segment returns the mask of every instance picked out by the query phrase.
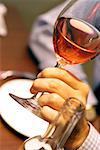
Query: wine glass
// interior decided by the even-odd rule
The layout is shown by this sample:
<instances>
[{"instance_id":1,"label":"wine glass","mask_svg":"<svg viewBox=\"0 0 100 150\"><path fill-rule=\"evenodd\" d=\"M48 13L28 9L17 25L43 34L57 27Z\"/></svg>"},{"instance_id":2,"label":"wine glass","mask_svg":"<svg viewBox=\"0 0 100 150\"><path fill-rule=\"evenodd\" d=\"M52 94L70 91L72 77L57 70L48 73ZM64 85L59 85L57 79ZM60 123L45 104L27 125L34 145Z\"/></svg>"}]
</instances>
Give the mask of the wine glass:
<instances>
[{"instance_id":1,"label":"wine glass","mask_svg":"<svg viewBox=\"0 0 100 150\"><path fill-rule=\"evenodd\" d=\"M96 25L96 20L100 19L99 15L100 13L100 2L94 2L94 5L86 12L81 2L80 4L80 0L68 0L66 5L57 18L54 28L53 39L54 48L57 58L57 62L56 67L59 67L64 68L65 65L69 65L82 64L87 62L94 58L98 55L100 54L100 28L97 23ZM40 112L40 107L38 104L38 97L42 95L44 93L38 93L38 95L34 95L32 98L24 99L16 96L12 94L9 95L13 98L23 106L40 117L41 117ZM84 9L84 13L81 14L81 10L83 12ZM86 13L85 15L83 14Z\"/></svg>"},{"instance_id":2,"label":"wine glass","mask_svg":"<svg viewBox=\"0 0 100 150\"><path fill-rule=\"evenodd\" d=\"M53 40L54 48L57 58L57 63L62 67L66 65L82 64L89 61L95 57L99 54L100 54L100 27L96 26L96 22L95 21L97 16L100 19L99 12L100 14L100 1L96 3L95 3L94 7L92 7L86 16L84 16L81 14L81 10L78 8L83 6L79 5L80 0L69 0L68 4L66 6L59 15L56 21L54 28ZM77 12L77 9L80 10L80 12ZM100 20L99 21L100 24Z\"/></svg>"},{"instance_id":3,"label":"wine glass","mask_svg":"<svg viewBox=\"0 0 100 150\"><path fill-rule=\"evenodd\" d=\"M96 25L96 20L100 19L99 13L100 15L100 1L96 2L94 2L94 4L90 9L88 12L89 13L85 12L83 13L87 13L85 15L77 10L81 10L80 9L81 6L82 11L85 10L83 8L87 7L89 6L82 7L82 3L80 3L80 0L68 0L66 5L57 18L57 19L54 26L53 39L54 50L56 54L57 58L57 64L54 66L63 68L66 66L64 65L69 65L82 64L87 62L94 58L98 55L100 54L100 27L97 23ZM24 99L25 98L21 98L10 93L10 96L23 106L30 110L33 114L34 113L39 116L40 115L39 110L40 110L40 106L38 104L38 98L44 93L39 92L38 94L33 95L33 97ZM91 1L93 0L88 0Z\"/></svg>"}]
</instances>

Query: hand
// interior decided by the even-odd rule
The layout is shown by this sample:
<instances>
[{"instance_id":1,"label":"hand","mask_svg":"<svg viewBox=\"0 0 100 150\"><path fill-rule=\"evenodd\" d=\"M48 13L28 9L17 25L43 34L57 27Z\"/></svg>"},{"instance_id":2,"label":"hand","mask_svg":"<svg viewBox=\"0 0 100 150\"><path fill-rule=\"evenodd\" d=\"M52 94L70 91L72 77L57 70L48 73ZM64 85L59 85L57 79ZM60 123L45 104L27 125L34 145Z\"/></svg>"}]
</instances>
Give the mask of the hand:
<instances>
[{"instance_id":1,"label":"hand","mask_svg":"<svg viewBox=\"0 0 100 150\"><path fill-rule=\"evenodd\" d=\"M41 105L42 109L41 108L41 113L44 118L45 119L50 122L54 121L56 116L57 116L58 112L63 105L64 101L70 97L74 97L78 99L85 105L86 105L87 96L88 96L89 89L88 85L84 83L77 78L69 72L59 68L48 68L39 73L36 80L35 79L31 88L31 93L44 92L48 92L46 95L46 93L42 95L39 99L39 104ZM65 147L66 147L71 150L74 149L76 149L82 144L86 137L88 133L89 128L88 127L87 120L86 122L85 117L84 117L80 119L69 139L66 143ZM84 132L81 131L85 130L84 131Z\"/></svg>"}]
</instances>

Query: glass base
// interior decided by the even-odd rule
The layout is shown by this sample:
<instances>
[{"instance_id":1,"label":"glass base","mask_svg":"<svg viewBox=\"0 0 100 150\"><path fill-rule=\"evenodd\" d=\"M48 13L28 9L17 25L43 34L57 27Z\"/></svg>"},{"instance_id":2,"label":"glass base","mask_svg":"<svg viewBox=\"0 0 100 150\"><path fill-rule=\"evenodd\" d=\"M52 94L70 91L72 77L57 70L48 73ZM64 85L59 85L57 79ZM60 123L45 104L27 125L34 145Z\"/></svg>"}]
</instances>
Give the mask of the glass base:
<instances>
[{"instance_id":1,"label":"glass base","mask_svg":"<svg viewBox=\"0 0 100 150\"><path fill-rule=\"evenodd\" d=\"M37 137L33 137L26 140L21 146L18 150L55 150L50 146L52 145L50 145L44 141L42 139L41 141L41 136L35 136ZM65 150L62 148L56 148L58 149L54 149L57 150Z\"/></svg>"},{"instance_id":2,"label":"glass base","mask_svg":"<svg viewBox=\"0 0 100 150\"><path fill-rule=\"evenodd\" d=\"M37 137L30 138L24 142L22 146L21 146L19 150L53 150L49 144L45 143L46 142L42 140L41 136L35 136Z\"/></svg>"}]
</instances>

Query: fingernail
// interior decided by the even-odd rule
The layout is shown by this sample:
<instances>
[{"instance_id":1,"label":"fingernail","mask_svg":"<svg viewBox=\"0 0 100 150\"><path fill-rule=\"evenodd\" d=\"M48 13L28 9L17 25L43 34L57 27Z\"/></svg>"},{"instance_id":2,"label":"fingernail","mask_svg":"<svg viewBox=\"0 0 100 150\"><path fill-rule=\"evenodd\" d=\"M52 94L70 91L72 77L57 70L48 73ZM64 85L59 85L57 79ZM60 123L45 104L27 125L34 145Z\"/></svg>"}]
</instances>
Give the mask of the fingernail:
<instances>
[{"instance_id":1,"label":"fingernail","mask_svg":"<svg viewBox=\"0 0 100 150\"><path fill-rule=\"evenodd\" d=\"M32 87L34 86L31 86L30 91L32 94L36 94L38 92Z\"/></svg>"},{"instance_id":2,"label":"fingernail","mask_svg":"<svg viewBox=\"0 0 100 150\"><path fill-rule=\"evenodd\" d=\"M38 79L41 75L41 71L37 76Z\"/></svg>"}]
</instances>

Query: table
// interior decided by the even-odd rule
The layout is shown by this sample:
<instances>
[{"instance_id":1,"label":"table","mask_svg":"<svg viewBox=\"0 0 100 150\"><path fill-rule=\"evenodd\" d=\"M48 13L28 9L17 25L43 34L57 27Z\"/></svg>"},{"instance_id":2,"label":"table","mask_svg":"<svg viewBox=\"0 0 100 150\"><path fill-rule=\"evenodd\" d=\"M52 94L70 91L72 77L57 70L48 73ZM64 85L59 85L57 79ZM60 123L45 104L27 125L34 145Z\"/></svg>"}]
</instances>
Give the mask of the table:
<instances>
[{"instance_id":1,"label":"table","mask_svg":"<svg viewBox=\"0 0 100 150\"><path fill-rule=\"evenodd\" d=\"M5 17L7 25L8 33L9 34L5 37L0 37L0 70L14 70L25 71L33 73L37 73L37 68L36 66L30 58L30 57L27 50L27 44L29 33L26 28L21 18L21 17L16 9L12 7L8 7L8 11L6 16ZM17 133L12 129L0 118L0 149L3 150L14 150L18 149L18 148L26 138ZM1 85L3 83L1 82L0 82Z\"/></svg>"},{"instance_id":2,"label":"table","mask_svg":"<svg viewBox=\"0 0 100 150\"><path fill-rule=\"evenodd\" d=\"M35 64L33 63L28 54L27 47L27 42L29 33L28 32L23 23L19 14L16 10L16 9L10 7L9 9L8 7L8 12L6 18L8 33L7 37L0 37L0 69L3 70L14 70L27 71L37 73L37 68ZM0 149L3 150L17 150L26 138L26 137L23 136L17 133L12 129L0 118ZM98 116L95 121L92 122L95 127L100 131L100 117ZM1 82L0 84L2 84Z\"/></svg>"}]
</instances>

